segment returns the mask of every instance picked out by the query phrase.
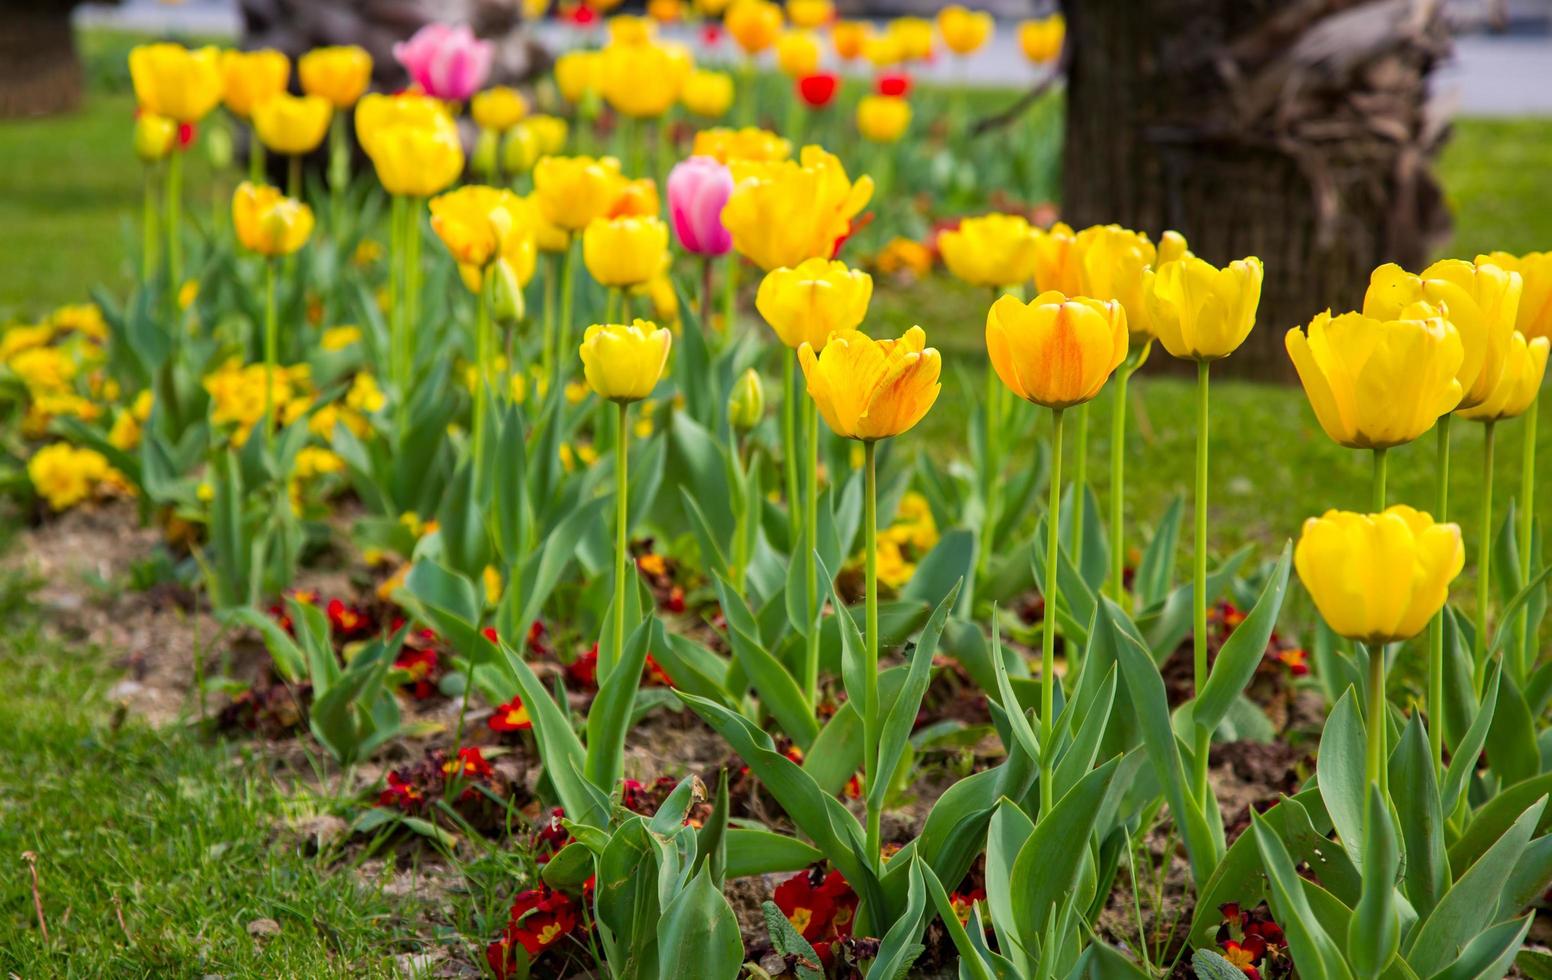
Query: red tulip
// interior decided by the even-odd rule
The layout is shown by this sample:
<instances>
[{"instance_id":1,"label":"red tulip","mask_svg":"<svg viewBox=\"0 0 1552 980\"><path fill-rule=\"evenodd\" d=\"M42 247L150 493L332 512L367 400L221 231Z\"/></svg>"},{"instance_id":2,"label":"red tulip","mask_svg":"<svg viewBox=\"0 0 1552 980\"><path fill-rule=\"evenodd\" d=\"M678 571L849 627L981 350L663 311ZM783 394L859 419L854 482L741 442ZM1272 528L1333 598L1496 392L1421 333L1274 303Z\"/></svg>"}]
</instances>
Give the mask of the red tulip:
<instances>
[{"instance_id":1,"label":"red tulip","mask_svg":"<svg viewBox=\"0 0 1552 980\"><path fill-rule=\"evenodd\" d=\"M815 109L822 109L831 103L837 94L839 83L837 75L830 73L815 73L801 78L798 82L798 92L806 104Z\"/></svg>"},{"instance_id":2,"label":"red tulip","mask_svg":"<svg viewBox=\"0 0 1552 980\"><path fill-rule=\"evenodd\" d=\"M882 74L878 76L875 87L879 95L890 97L904 97L908 96L912 87L912 79L908 73L902 71Z\"/></svg>"}]
</instances>

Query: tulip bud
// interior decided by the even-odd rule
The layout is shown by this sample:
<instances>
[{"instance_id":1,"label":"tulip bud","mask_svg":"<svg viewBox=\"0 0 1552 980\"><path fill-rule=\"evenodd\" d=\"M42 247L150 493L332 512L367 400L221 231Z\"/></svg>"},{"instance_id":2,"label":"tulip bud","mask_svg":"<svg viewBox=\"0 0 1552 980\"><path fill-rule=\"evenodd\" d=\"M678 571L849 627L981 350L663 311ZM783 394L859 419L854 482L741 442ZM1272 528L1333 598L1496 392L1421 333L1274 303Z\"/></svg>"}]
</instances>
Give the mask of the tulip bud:
<instances>
[{"instance_id":1,"label":"tulip bud","mask_svg":"<svg viewBox=\"0 0 1552 980\"><path fill-rule=\"evenodd\" d=\"M206 156L213 170L222 171L229 168L232 164L234 156L234 139L228 126L218 124L210 127L205 142Z\"/></svg>"},{"instance_id":2,"label":"tulip bud","mask_svg":"<svg viewBox=\"0 0 1552 980\"><path fill-rule=\"evenodd\" d=\"M482 129L479 134L472 158L472 163L475 173L493 175L497 172L500 153L500 137L496 131L488 129Z\"/></svg>"},{"instance_id":3,"label":"tulip bud","mask_svg":"<svg viewBox=\"0 0 1552 980\"><path fill-rule=\"evenodd\" d=\"M754 428L762 419L764 412L764 400L763 387L759 374L752 368L748 368L735 383L728 402L729 423L738 431L748 431Z\"/></svg>"},{"instance_id":4,"label":"tulip bud","mask_svg":"<svg viewBox=\"0 0 1552 980\"><path fill-rule=\"evenodd\" d=\"M142 111L136 118L134 134L134 149L143 162L152 163L165 158L173 149L177 136L177 123L171 119Z\"/></svg>"},{"instance_id":5,"label":"tulip bud","mask_svg":"<svg viewBox=\"0 0 1552 980\"><path fill-rule=\"evenodd\" d=\"M505 171L514 174L525 174L529 172L540 155L537 135L531 127L519 125L512 129L506 138L502 151L502 161Z\"/></svg>"},{"instance_id":6,"label":"tulip bud","mask_svg":"<svg viewBox=\"0 0 1552 980\"><path fill-rule=\"evenodd\" d=\"M487 283L489 306L494 319L501 323L514 323L523 319L526 313L524 293L516 271L512 264L504 257L496 260L487 271Z\"/></svg>"}]
</instances>

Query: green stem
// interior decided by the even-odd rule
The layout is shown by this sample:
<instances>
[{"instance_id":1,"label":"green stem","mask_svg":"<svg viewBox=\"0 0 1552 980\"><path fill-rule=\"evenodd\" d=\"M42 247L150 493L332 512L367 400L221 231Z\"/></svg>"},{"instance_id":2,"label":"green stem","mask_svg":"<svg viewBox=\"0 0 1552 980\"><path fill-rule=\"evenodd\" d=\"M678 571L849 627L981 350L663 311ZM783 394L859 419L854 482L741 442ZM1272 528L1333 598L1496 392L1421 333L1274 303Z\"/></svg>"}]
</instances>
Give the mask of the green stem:
<instances>
[{"instance_id":1,"label":"green stem","mask_svg":"<svg viewBox=\"0 0 1552 980\"><path fill-rule=\"evenodd\" d=\"M1083 559L1084 531L1087 488L1087 454L1089 423L1089 403L1085 402L1077 407L1078 423L1076 437L1074 479L1074 511L1072 517L1072 536L1071 557L1074 567L1081 570Z\"/></svg>"},{"instance_id":2,"label":"green stem","mask_svg":"<svg viewBox=\"0 0 1552 980\"><path fill-rule=\"evenodd\" d=\"M737 310L738 285L740 268L740 262L737 253L729 253L724 264L724 317L723 330L724 342L732 337Z\"/></svg>"},{"instance_id":3,"label":"green stem","mask_svg":"<svg viewBox=\"0 0 1552 980\"><path fill-rule=\"evenodd\" d=\"M786 351L783 361L783 393L782 426L784 451L783 458L786 484L790 547L795 549L798 542L800 497L797 458L797 410L798 392L795 367L795 357Z\"/></svg>"},{"instance_id":4,"label":"green stem","mask_svg":"<svg viewBox=\"0 0 1552 980\"><path fill-rule=\"evenodd\" d=\"M302 161L300 156L293 154L288 157L288 175L287 196L299 201L301 200L302 191L301 174L302 170L301 166Z\"/></svg>"},{"instance_id":5,"label":"green stem","mask_svg":"<svg viewBox=\"0 0 1552 980\"><path fill-rule=\"evenodd\" d=\"M1373 449L1373 470L1371 486L1371 496L1373 512L1377 514L1383 511L1386 506L1387 458L1388 448L1382 447Z\"/></svg>"},{"instance_id":6,"label":"green stem","mask_svg":"<svg viewBox=\"0 0 1552 980\"><path fill-rule=\"evenodd\" d=\"M1386 769L1387 716L1385 687L1386 683L1385 644L1368 645L1369 663L1368 693L1369 699L1365 787L1378 785L1384 793L1387 784Z\"/></svg>"},{"instance_id":7,"label":"green stem","mask_svg":"<svg viewBox=\"0 0 1552 980\"><path fill-rule=\"evenodd\" d=\"M1055 670L1054 666L1057 607L1059 599L1058 562L1060 543L1061 472L1062 466L1064 418L1062 409L1053 408L1052 462L1048 498L1042 652L1040 671L1041 688L1039 781L1040 807L1038 818L1043 820L1050 814L1053 804L1053 743Z\"/></svg>"},{"instance_id":8,"label":"green stem","mask_svg":"<svg viewBox=\"0 0 1552 980\"><path fill-rule=\"evenodd\" d=\"M328 180L329 184L331 213L331 233L336 241L342 240L345 221L344 193L349 177L348 149L345 130L345 115L337 110L330 122Z\"/></svg>"},{"instance_id":9,"label":"green stem","mask_svg":"<svg viewBox=\"0 0 1552 980\"><path fill-rule=\"evenodd\" d=\"M1111 541L1110 593L1116 602L1124 605L1125 538L1123 529L1124 509L1124 475L1128 381L1132 371L1124 363L1116 374L1113 396L1110 468L1110 500L1109 533Z\"/></svg>"},{"instance_id":10,"label":"green stem","mask_svg":"<svg viewBox=\"0 0 1552 980\"><path fill-rule=\"evenodd\" d=\"M1483 493L1479 534L1477 593L1477 616L1474 657L1475 667L1473 678L1475 691L1480 695L1486 675L1488 648L1489 607L1491 599L1491 565L1493 530L1492 524L1493 472L1495 433L1496 422L1488 421L1484 429L1483 458Z\"/></svg>"},{"instance_id":11,"label":"green stem","mask_svg":"<svg viewBox=\"0 0 1552 980\"><path fill-rule=\"evenodd\" d=\"M419 306L421 279L422 230L421 226L422 198L411 196L408 200L405 231L407 236L406 303L406 328L403 335L404 347L404 367L407 385L413 381L417 330L419 326Z\"/></svg>"},{"instance_id":12,"label":"green stem","mask_svg":"<svg viewBox=\"0 0 1552 980\"><path fill-rule=\"evenodd\" d=\"M571 334L574 296L575 261L574 257L575 241L568 241L566 250L561 255L561 284L560 317L556 333L557 344L552 383L552 391L562 393Z\"/></svg>"},{"instance_id":13,"label":"green stem","mask_svg":"<svg viewBox=\"0 0 1552 980\"><path fill-rule=\"evenodd\" d=\"M480 290L476 297L476 353L473 421L473 447L474 463L477 486L485 455L486 432L488 424L486 408L489 366L491 355L491 321L487 297L486 277L482 271Z\"/></svg>"},{"instance_id":14,"label":"green stem","mask_svg":"<svg viewBox=\"0 0 1552 980\"><path fill-rule=\"evenodd\" d=\"M818 703L818 688L820 652L818 623L820 605L816 551L817 544L818 497L817 481L819 428L817 407L810 397L804 401L807 441L804 478L805 483L804 554L803 560L806 574L807 628L805 659L805 694L811 711Z\"/></svg>"},{"instance_id":15,"label":"green stem","mask_svg":"<svg viewBox=\"0 0 1552 980\"><path fill-rule=\"evenodd\" d=\"M1434 764L1436 783L1442 785L1444 771L1443 760L1444 706L1443 622L1444 609L1430 623L1427 690L1428 727L1430 758ZM1438 419L1436 464L1437 494L1435 519L1440 522L1447 520L1449 486L1450 446L1449 434L1452 416L1447 414Z\"/></svg>"},{"instance_id":16,"label":"green stem","mask_svg":"<svg viewBox=\"0 0 1552 980\"><path fill-rule=\"evenodd\" d=\"M182 282L181 241L181 206L183 175L183 151L175 147L168 159L166 178L166 191L164 204L166 217L167 261L169 272L169 288L175 296Z\"/></svg>"},{"instance_id":17,"label":"green stem","mask_svg":"<svg viewBox=\"0 0 1552 980\"><path fill-rule=\"evenodd\" d=\"M154 277L158 231L154 169L148 165L144 171L143 226L142 278L144 286L149 287Z\"/></svg>"},{"instance_id":18,"label":"green stem","mask_svg":"<svg viewBox=\"0 0 1552 980\"><path fill-rule=\"evenodd\" d=\"M277 320L275 258L265 258L265 304L264 347L265 369L264 432L266 456L273 463L275 434L274 429L274 379L278 358L278 325Z\"/></svg>"},{"instance_id":19,"label":"green stem","mask_svg":"<svg viewBox=\"0 0 1552 980\"><path fill-rule=\"evenodd\" d=\"M409 394L405 381L402 361L403 335L406 331L406 246L404 229L407 200L401 195L393 195L390 218L390 276L391 304L389 322L388 374L395 394L396 437L403 438Z\"/></svg>"},{"instance_id":20,"label":"green stem","mask_svg":"<svg viewBox=\"0 0 1552 980\"><path fill-rule=\"evenodd\" d=\"M865 624L866 628L865 659L862 672L864 687L864 778L869 802L874 797L873 790L876 780L887 779L888 775L878 770L879 726L878 664L879 651L877 562L877 526L876 441L865 441L864 531L865 563ZM876 867L881 866L881 814L870 802L867 809L866 846L865 857Z\"/></svg>"},{"instance_id":21,"label":"green stem","mask_svg":"<svg viewBox=\"0 0 1552 980\"><path fill-rule=\"evenodd\" d=\"M543 303L544 302L541 368L544 378L553 377L553 368L556 352L557 297L560 273L559 267L562 260L553 254L545 254L544 259L545 271Z\"/></svg>"},{"instance_id":22,"label":"green stem","mask_svg":"<svg viewBox=\"0 0 1552 980\"><path fill-rule=\"evenodd\" d=\"M258 138L257 131L250 127L249 151L248 163L249 167L249 182L258 185L266 184L265 173L265 151L262 141Z\"/></svg>"},{"instance_id":23,"label":"green stem","mask_svg":"<svg viewBox=\"0 0 1552 980\"><path fill-rule=\"evenodd\" d=\"M1521 489L1519 505L1518 552L1521 587L1530 581L1532 566L1535 482L1536 445L1540 402L1539 397L1531 403L1524 416ZM1516 621L1516 658L1518 666L1516 681L1523 687L1526 678L1535 665L1534 639L1529 635L1529 613L1523 611Z\"/></svg>"},{"instance_id":24,"label":"green stem","mask_svg":"<svg viewBox=\"0 0 1552 980\"><path fill-rule=\"evenodd\" d=\"M1207 653L1207 510L1209 442L1209 361L1199 361L1198 366L1196 470L1194 502L1195 515L1193 598L1193 696L1201 695L1209 676ZM1211 730L1198 725L1195 732L1194 787L1198 801L1206 811L1209 789L1208 778Z\"/></svg>"},{"instance_id":25,"label":"green stem","mask_svg":"<svg viewBox=\"0 0 1552 980\"><path fill-rule=\"evenodd\" d=\"M616 462L616 550L613 631L613 646L607 661L600 663L599 680L605 679L622 653L625 633L624 628L625 602L627 585L628 513L628 441L624 434L628 431L628 402L620 402L617 416L619 437L615 440Z\"/></svg>"}]
</instances>

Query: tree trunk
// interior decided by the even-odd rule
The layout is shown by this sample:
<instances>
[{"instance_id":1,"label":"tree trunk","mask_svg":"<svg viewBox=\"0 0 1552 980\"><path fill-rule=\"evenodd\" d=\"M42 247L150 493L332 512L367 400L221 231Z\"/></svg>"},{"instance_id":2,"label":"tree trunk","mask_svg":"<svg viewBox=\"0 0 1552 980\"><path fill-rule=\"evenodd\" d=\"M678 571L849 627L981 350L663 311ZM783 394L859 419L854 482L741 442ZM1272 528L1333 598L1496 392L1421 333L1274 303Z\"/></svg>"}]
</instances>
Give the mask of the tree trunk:
<instances>
[{"instance_id":1,"label":"tree trunk","mask_svg":"<svg viewBox=\"0 0 1552 980\"><path fill-rule=\"evenodd\" d=\"M1063 215L1074 225L1115 222L1154 234L1173 228L1185 235L1195 253L1216 264L1253 254L1264 259L1266 272L1257 330L1228 364L1235 372L1282 379L1292 376L1281 337L1327 306L1341 311L1359 306L1371 269L1390 260L1414 269L1425 262L1448 234L1449 218L1430 168L1445 128L1427 106L1427 73L1448 51L1448 34L1434 0L1072 0L1067 4L1069 65Z\"/></svg>"},{"instance_id":2,"label":"tree trunk","mask_svg":"<svg viewBox=\"0 0 1552 980\"><path fill-rule=\"evenodd\" d=\"M75 47L71 16L72 2L56 3L21 3L0 17L0 119L48 115L72 110L80 104L84 89L83 69Z\"/></svg>"}]
</instances>

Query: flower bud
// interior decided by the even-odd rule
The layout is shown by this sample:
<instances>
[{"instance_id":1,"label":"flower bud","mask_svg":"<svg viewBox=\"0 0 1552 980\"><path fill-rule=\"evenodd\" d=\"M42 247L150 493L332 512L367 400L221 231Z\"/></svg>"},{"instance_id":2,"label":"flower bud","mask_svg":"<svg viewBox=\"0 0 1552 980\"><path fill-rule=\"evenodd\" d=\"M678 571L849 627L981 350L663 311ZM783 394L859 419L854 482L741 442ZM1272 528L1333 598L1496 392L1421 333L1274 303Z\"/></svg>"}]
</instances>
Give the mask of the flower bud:
<instances>
[{"instance_id":1,"label":"flower bud","mask_svg":"<svg viewBox=\"0 0 1552 980\"><path fill-rule=\"evenodd\" d=\"M758 372L749 367L735 383L728 402L729 420L734 429L740 431L748 431L754 428L762 419L764 412L764 401L763 386Z\"/></svg>"},{"instance_id":2,"label":"flower bud","mask_svg":"<svg viewBox=\"0 0 1552 980\"><path fill-rule=\"evenodd\" d=\"M512 263L503 257L493 262L486 274L488 278L487 286L490 309L494 319L501 323L512 323L522 320L526 313L523 289L517 272Z\"/></svg>"},{"instance_id":3,"label":"flower bud","mask_svg":"<svg viewBox=\"0 0 1552 980\"><path fill-rule=\"evenodd\" d=\"M134 133L134 149L142 161L150 163L164 159L174 148L177 138L177 123L169 118L142 111L136 117Z\"/></svg>"}]
</instances>

